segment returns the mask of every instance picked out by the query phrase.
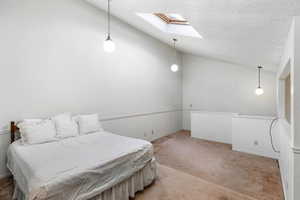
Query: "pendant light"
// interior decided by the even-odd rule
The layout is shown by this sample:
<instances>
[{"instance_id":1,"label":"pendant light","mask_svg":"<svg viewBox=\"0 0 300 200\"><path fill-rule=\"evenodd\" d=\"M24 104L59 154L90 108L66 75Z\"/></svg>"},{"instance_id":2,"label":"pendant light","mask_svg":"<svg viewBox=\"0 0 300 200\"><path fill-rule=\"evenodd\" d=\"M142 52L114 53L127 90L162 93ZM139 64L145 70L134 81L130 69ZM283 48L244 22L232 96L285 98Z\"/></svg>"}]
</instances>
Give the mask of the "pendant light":
<instances>
[{"instance_id":1,"label":"pendant light","mask_svg":"<svg viewBox=\"0 0 300 200\"><path fill-rule=\"evenodd\" d=\"M175 51L175 60L173 61L175 61L171 66L170 68L172 72L177 72L179 70L179 66L175 63L177 63L177 57L176 46L175 46L177 41L179 41L175 38L173 38L173 47Z\"/></svg>"},{"instance_id":2,"label":"pendant light","mask_svg":"<svg viewBox=\"0 0 300 200\"><path fill-rule=\"evenodd\" d=\"M103 44L103 47L104 51L110 53L114 51L115 49L115 45L111 38L110 31L110 23L111 19L110 6L110 1L112 0L106 0L108 1L107 8L107 37Z\"/></svg>"},{"instance_id":3,"label":"pendant light","mask_svg":"<svg viewBox=\"0 0 300 200\"><path fill-rule=\"evenodd\" d=\"M262 95L264 92L263 88L261 88L260 82L261 82L260 78L261 80L261 72L262 66L258 66L258 86L255 91L255 94L258 96Z\"/></svg>"}]
</instances>

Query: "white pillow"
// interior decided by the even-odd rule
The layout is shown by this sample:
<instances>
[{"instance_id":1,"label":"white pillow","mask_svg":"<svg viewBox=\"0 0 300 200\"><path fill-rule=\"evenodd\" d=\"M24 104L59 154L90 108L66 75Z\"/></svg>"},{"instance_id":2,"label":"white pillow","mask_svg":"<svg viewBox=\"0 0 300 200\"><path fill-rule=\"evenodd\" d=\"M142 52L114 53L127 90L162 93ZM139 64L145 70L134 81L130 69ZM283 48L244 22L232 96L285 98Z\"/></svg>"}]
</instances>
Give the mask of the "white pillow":
<instances>
[{"instance_id":1,"label":"white pillow","mask_svg":"<svg viewBox=\"0 0 300 200\"><path fill-rule=\"evenodd\" d=\"M69 113L65 113L52 117L53 122L54 122L58 138L62 138L73 137L78 135L78 126L76 122L71 118L71 114Z\"/></svg>"},{"instance_id":2,"label":"white pillow","mask_svg":"<svg viewBox=\"0 0 300 200\"><path fill-rule=\"evenodd\" d=\"M80 115L78 118L79 127L80 133L81 135L95 132L99 131L103 131L103 129L100 123L99 119L98 114L91 114L89 115Z\"/></svg>"},{"instance_id":3,"label":"white pillow","mask_svg":"<svg viewBox=\"0 0 300 200\"><path fill-rule=\"evenodd\" d=\"M17 122L17 126L20 128L19 126L22 124L23 126L26 125L31 124L35 124L40 122L44 120L42 119L37 118L33 118L31 119L25 119L22 121L18 123ZM26 143L25 138L20 135L18 135L19 138L17 139L21 139L21 143L24 144Z\"/></svg>"},{"instance_id":4,"label":"white pillow","mask_svg":"<svg viewBox=\"0 0 300 200\"><path fill-rule=\"evenodd\" d=\"M22 141L25 144L36 144L49 142L57 140L55 137L56 136L56 132L55 127L52 121L50 120L41 120L40 122L36 122L30 121L32 122L25 121L19 124L18 125L18 126L20 130Z\"/></svg>"}]
</instances>

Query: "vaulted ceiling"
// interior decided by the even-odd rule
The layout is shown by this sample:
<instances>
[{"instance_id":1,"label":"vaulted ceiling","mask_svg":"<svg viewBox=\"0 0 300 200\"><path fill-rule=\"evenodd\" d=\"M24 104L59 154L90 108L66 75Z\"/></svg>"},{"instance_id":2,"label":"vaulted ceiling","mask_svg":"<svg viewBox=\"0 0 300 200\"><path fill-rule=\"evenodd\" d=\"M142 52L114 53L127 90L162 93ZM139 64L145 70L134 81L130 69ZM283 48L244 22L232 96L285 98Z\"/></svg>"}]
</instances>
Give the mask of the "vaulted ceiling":
<instances>
[{"instance_id":1,"label":"vaulted ceiling","mask_svg":"<svg viewBox=\"0 0 300 200\"><path fill-rule=\"evenodd\" d=\"M255 68L258 65L263 65L267 69L276 71L283 51L283 47L294 15L300 15L300 0L112 0L112 14L117 17L140 30L166 43L171 44L171 38L175 36L163 33L137 16L136 12L152 13L156 12L169 13L178 13L185 17L191 24L203 37L203 39L187 37L180 37L177 46L180 51L197 55L214 58ZM87 0L95 6L105 10L107 5L107 0Z\"/></svg>"}]
</instances>

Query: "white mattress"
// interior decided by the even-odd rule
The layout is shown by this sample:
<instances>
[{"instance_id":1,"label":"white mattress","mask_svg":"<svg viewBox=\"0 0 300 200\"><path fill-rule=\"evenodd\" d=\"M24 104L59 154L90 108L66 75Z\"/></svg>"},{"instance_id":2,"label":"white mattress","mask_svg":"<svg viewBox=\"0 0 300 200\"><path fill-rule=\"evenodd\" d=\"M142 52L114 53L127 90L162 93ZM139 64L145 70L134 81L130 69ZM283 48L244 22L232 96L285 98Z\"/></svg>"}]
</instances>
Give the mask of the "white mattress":
<instances>
[{"instance_id":1,"label":"white mattress","mask_svg":"<svg viewBox=\"0 0 300 200\"><path fill-rule=\"evenodd\" d=\"M10 145L8 152L8 167L11 171L19 187L25 195L26 199L50 199L59 193L63 192L67 193L64 199L87 199L108 189L132 175L137 171L143 168L153 158L153 149L152 144L146 141L142 140L125 137L106 132L99 132L62 140L55 142L32 145L22 145L17 141Z\"/></svg>"}]
</instances>

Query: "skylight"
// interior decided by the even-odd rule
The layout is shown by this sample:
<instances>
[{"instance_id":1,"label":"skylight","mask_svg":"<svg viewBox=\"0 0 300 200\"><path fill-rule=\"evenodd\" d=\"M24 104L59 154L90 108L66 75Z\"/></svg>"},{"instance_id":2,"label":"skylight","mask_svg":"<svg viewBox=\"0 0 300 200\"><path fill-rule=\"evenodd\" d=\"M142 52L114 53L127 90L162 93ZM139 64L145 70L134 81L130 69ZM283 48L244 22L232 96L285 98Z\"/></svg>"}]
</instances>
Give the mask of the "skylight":
<instances>
[{"instance_id":1,"label":"skylight","mask_svg":"<svg viewBox=\"0 0 300 200\"><path fill-rule=\"evenodd\" d=\"M183 25L187 25L190 23L187 20L180 15L178 14L168 14L158 13L154 13L154 15L160 18L168 24L174 24Z\"/></svg>"},{"instance_id":2,"label":"skylight","mask_svg":"<svg viewBox=\"0 0 300 200\"><path fill-rule=\"evenodd\" d=\"M184 36L202 38L202 37L190 24L184 17L179 14L171 13L173 14L155 13L135 13L144 20L160 30L165 33Z\"/></svg>"}]
</instances>

